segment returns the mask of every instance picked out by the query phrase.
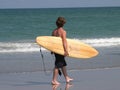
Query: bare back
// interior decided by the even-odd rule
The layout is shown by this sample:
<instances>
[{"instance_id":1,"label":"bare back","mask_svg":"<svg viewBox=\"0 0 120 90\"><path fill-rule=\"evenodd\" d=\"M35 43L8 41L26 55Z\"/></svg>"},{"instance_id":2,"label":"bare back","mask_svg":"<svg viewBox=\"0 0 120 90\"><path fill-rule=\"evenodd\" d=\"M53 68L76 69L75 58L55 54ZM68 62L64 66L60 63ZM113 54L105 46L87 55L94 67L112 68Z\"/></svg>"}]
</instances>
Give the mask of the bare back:
<instances>
[{"instance_id":1,"label":"bare back","mask_svg":"<svg viewBox=\"0 0 120 90\"><path fill-rule=\"evenodd\" d=\"M62 39L62 33L63 35L65 31L61 28L57 29L55 29L52 34L52 36L61 37Z\"/></svg>"},{"instance_id":2,"label":"bare back","mask_svg":"<svg viewBox=\"0 0 120 90\"><path fill-rule=\"evenodd\" d=\"M64 52L65 52L64 56L67 56L68 55L67 44L66 35L66 31L62 28L57 28L59 29L55 29L52 34L52 36L61 37L63 44Z\"/></svg>"}]
</instances>

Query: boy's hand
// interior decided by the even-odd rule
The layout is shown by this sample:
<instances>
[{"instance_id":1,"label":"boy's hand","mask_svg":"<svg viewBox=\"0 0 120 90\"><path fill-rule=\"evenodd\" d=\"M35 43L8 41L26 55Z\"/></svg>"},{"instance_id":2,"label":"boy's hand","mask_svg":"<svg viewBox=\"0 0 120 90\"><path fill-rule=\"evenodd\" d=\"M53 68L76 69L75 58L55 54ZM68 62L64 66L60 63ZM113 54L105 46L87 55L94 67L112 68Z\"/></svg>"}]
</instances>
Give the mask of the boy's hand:
<instances>
[{"instance_id":1,"label":"boy's hand","mask_svg":"<svg viewBox=\"0 0 120 90\"><path fill-rule=\"evenodd\" d=\"M65 51L64 56L69 56L69 54L70 53L66 52Z\"/></svg>"}]
</instances>

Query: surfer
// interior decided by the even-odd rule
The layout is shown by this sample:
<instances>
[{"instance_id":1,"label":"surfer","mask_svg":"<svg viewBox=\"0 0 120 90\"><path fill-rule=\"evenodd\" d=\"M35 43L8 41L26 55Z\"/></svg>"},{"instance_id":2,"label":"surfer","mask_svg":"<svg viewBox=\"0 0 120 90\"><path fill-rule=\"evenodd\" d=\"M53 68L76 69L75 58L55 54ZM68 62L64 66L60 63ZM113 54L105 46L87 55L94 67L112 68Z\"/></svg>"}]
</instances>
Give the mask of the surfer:
<instances>
[{"instance_id":1,"label":"surfer","mask_svg":"<svg viewBox=\"0 0 120 90\"><path fill-rule=\"evenodd\" d=\"M52 32L52 36L61 37L63 45L64 51L64 55L61 55L54 53L55 57L55 66L53 71L53 75L52 84L60 84L57 80L58 74L61 74L60 69L61 69L64 76L66 80L66 83L68 83L73 80L73 79L68 76L66 68L67 65L65 60L65 56L68 56L69 54L67 48L66 32L63 28L63 27L66 22L65 18L63 17L58 17L57 21L56 22L57 28Z\"/></svg>"}]
</instances>

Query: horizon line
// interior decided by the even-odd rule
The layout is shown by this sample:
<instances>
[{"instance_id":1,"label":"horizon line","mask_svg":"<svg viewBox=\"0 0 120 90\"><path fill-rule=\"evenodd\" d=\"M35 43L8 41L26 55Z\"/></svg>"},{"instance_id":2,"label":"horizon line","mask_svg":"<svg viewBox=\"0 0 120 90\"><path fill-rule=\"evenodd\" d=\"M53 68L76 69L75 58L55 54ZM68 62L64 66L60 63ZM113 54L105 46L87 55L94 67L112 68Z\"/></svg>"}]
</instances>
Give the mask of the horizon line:
<instances>
[{"instance_id":1,"label":"horizon line","mask_svg":"<svg viewBox=\"0 0 120 90\"><path fill-rule=\"evenodd\" d=\"M86 7L20 7L8 8L0 8L1 9L66 9L69 8L67 9L72 8L113 8L120 7L120 6L92 6L88 7L84 6Z\"/></svg>"}]
</instances>

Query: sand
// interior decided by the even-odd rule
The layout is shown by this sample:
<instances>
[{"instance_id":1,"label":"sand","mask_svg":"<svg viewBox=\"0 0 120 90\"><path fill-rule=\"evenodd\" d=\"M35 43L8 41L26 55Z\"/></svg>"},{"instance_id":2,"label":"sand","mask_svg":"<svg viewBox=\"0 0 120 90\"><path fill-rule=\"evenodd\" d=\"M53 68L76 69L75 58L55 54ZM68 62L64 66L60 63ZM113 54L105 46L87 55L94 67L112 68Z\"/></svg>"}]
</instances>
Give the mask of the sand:
<instances>
[{"instance_id":1,"label":"sand","mask_svg":"<svg viewBox=\"0 0 120 90\"><path fill-rule=\"evenodd\" d=\"M74 81L69 84L66 84L63 76L59 77L58 79L61 84L57 86L54 85L53 87L51 84L52 74L52 70L51 72L47 72L47 74L41 71L42 72L34 72L16 73L8 73L0 74L0 90L119 90L120 88L120 68L112 68L110 69L102 69L80 70L68 71L68 73L73 79L74 77Z\"/></svg>"}]
</instances>

